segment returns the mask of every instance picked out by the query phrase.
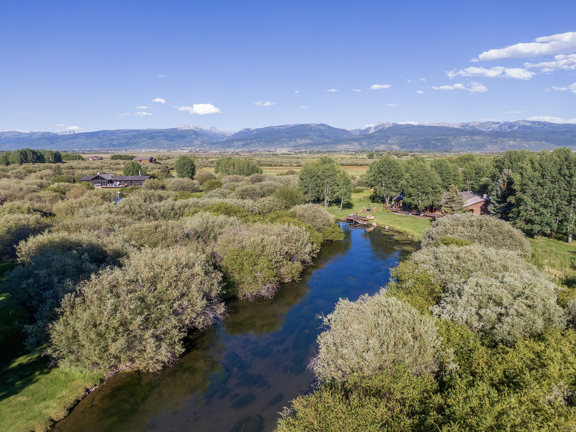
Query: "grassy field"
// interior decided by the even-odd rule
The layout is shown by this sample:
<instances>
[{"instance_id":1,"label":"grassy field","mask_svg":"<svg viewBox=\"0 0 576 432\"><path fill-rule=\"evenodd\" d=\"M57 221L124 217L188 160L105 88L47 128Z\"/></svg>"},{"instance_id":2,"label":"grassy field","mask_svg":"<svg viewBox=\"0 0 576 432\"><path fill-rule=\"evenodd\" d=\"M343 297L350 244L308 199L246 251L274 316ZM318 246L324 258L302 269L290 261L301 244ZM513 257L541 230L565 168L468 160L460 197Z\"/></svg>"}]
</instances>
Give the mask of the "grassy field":
<instances>
[{"instance_id":1,"label":"grassy field","mask_svg":"<svg viewBox=\"0 0 576 432\"><path fill-rule=\"evenodd\" d=\"M42 355L42 348L28 353L21 344L20 322L25 318L25 313L5 290L1 281L0 282L0 432L15 432L44 431L56 420L63 418L67 413L68 408L90 388L99 381L101 377L64 371L58 367L50 368L46 359ZM11 269L12 264L0 263L0 280L5 272Z\"/></svg>"},{"instance_id":2,"label":"grassy field","mask_svg":"<svg viewBox=\"0 0 576 432\"><path fill-rule=\"evenodd\" d=\"M381 226L389 226L390 229L405 233L417 239L421 237L422 232L430 225L430 221L425 219L414 216L401 215L382 210L382 204L375 204L370 201L371 190L364 190L358 193L353 193L353 208L344 208L341 213L338 206L331 206L328 210L330 214L337 218L343 218L349 214L356 213L360 215L364 215L363 208L377 209L370 214L374 214L374 222Z\"/></svg>"}]
</instances>

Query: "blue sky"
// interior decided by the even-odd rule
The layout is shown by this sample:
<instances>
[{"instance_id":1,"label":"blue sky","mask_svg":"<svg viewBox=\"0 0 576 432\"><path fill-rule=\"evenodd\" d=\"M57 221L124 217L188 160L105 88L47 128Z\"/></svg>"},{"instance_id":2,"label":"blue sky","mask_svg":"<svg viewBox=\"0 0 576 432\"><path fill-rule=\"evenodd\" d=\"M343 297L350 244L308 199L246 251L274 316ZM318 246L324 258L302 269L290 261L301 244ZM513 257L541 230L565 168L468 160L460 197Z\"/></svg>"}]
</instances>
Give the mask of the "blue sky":
<instances>
[{"instance_id":1,"label":"blue sky","mask_svg":"<svg viewBox=\"0 0 576 432\"><path fill-rule=\"evenodd\" d=\"M180 127L185 125L229 130L295 123L323 123L350 129L383 122L415 122L428 123L493 120L539 119L576 122L576 2L572 0L544 1L342 1L242 1L20 0L0 2L0 130L90 131L103 129Z\"/></svg>"}]
</instances>

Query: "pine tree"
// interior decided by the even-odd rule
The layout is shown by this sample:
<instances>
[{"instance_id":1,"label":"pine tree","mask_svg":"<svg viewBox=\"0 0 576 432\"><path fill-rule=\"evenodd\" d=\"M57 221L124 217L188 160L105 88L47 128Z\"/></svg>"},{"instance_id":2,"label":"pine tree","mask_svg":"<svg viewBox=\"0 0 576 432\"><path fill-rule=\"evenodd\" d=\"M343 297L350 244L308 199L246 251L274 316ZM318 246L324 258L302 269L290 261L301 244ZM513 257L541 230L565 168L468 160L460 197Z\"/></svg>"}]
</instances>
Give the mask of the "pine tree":
<instances>
[{"instance_id":1,"label":"pine tree","mask_svg":"<svg viewBox=\"0 0 576 432\"><path fill-rule=\"evenodd\" d=\"M455 185L451 185L449 191L445 195L444 200L445 202L442 208L443 212L447 214L460 214L465 213L469 210L464 206L465 203L461 193Z\"/></svg>"}]
</instances>

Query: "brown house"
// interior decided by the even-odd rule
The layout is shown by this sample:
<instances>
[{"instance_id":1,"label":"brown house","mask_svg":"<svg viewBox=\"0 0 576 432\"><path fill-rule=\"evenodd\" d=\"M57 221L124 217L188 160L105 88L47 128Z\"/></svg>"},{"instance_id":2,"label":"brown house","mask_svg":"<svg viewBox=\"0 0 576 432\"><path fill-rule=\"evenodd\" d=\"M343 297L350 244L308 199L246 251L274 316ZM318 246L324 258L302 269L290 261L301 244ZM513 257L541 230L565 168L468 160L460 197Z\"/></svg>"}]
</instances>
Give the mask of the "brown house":
<instances>
[{"instance_id":1,"label":"brown house","mask_svg":"<svg viewBox=\"0 0 576 432\"><path fill-rule=\"evenodd\" d=\"M93 156L88 157L89 160L99 160L97 161L103 160L102 156L95 155Z\"/></svg>"},{"instance_id":2,"label":"brown house","mask_svg":"<svg viewBox=\"0 0 576 432\"><path fill-rule=\"evenodd\" d=\"M134 160L133 161L139 162L141 164L156 164L157 162L155 158L151 157L136 157L132 159Z\"/></svg>"},{"instance_id":3,"label":"brown house","mask_svg":"<svg viewBox=\"0 0 576 432\"><path fill-rule=\"evenodd\" d=\"M99 173L95 176L85 176L80 179L80 181L86 181L91 182L94 187L99 188L119 188L133 186L141 186L144 182L150 178L150 176L120 176L109 174L101 174Z\"/></svg>"}]
</instances>

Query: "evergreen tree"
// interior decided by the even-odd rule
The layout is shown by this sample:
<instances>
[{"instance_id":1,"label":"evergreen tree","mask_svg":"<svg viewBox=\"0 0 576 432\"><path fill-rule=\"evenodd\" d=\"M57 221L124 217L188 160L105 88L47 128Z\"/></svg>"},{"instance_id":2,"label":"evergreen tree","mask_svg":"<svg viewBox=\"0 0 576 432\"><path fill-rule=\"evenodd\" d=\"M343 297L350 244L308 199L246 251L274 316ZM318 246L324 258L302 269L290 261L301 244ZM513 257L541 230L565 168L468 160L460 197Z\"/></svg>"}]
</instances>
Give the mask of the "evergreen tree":
<instances>
[{"instance_id":1,"label":"evergreen tree","mask_svg":"<svg viewBox=\"0 0 576 432\"><path fill-rule=\"evenodd\" d=\"M515 200L517 191L516 186L516 181L513 173L511 169L505 169L501 174L496 183L490 197L490 201L488 208L490 214L504 220L509 221L511 217L511 214L515 204Z\"/></svg>"},{"instance_id":2,"label":"evergreen tree","mask_svg":"<svg viewBox=\"0 0 576 432\"><path fill-rule=\"evenodd\" d=\"M444 213L449 214L458 214L465 213L469 210L464 206L464 200L461 193L455 185L451 185L449 190L444 196L444 204L442 208Z\"/></svg>"}]
</instances>

